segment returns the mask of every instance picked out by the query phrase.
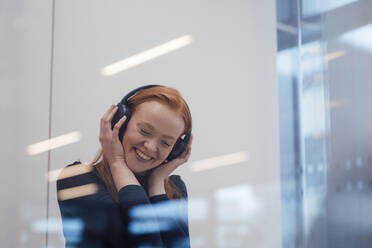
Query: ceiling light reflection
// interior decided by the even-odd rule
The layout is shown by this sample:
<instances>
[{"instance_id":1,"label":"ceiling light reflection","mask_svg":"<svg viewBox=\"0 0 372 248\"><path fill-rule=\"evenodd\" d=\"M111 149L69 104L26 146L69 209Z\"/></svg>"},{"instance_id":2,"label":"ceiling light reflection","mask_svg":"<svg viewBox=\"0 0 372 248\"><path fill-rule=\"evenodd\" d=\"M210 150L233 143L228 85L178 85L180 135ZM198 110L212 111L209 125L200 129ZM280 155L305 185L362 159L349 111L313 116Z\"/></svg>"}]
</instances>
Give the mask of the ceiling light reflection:
<instances>
[{"instance_id":1,"label":"ceiling light reflection","mask_svg":"<svg viewBox=\"0 0 372 248\"><path fill-rule=\"evenodd\" d=\"M78 218L65 218L63 223L63 227L62 227L62 223L60 218L54 217L50 217L47 219L39 219L32 222L30 228L32 232L39 233L53 233L57 234L61 232L62 228L66 230L73 232L82 232L84 227L84 224L82 220Z\"/></svg>"},{"instance_id":2,"label":"ceiling light reflection","mask_svg":"<svg viewBox=\"0 0 372 248\"><path fill-rule=\"evenodd\" d=\"M188 202L189 208L189 220L197 221L201 221L209 218L210 213L211 213L208 199L198 198L189 198Z\"/></svg>"},{"instance_id":3,"label":"ceiling light reflection","mask_svg":"<svg viewBox=\"0 0 372 248\"><path fill-rule=\"evenodd\" d=\"M338 39L341 41L349 44L355 46L371 51L372 51L372 42L371 44L372 36L372 24L368 24L368 25L363 26L345 33Z\"/></svg>"},{"instance_id":4,"label":"ceiling light reflection","mask_svg":"<svg viewBox=\"0 0 372 248\"><path fill-rule=\"evenodd\" d=\"M89 195L94 194L97 192L98 188L97 184L93 183L92 183L84 185L73 187L67 189L59 190L57 194L58 194L58 200L62 200L61 201L72 199Z\"/></svg>"},{"instance_id":5,"label":"ceiling light reflection","mask_svg":"<svg viewBox=\"0 0 372 248\"><path fill-rule=\"evenodd\" d=\"M120 72L131 68L143 63L181 48L190 44L193 42L193 37L190 35L186 35L170 41L161 45L157 46L153 48L137 54L128 58L114 63L110 65L104 67L101 72L103 76L111 76L116 74Z\"/></svg>"},{"instance_id":6,"label":"ceiling light reflection","mask_svg":"<svg viewBox=\"0 0 372 248\"><path fill-rule=\"evenodd\" d=\"M330 61L338 58L345 55L346 53L346 51L344 50L341 50L333 52L327 54L324 56L324 60L329 62Z\"/></svg>"},{"instance_id":7,"label":"ceiling light reflection","mask_svg":"<svg viewBox=\"0 0 372 248\"><path fill-rule=\"evenodd\" d=\"M285 23L277 22L277 29L281 31L296 35L297 35L297 28L293 26L286 24Z\"/></svg>"},{"instance_id":8,"label":"ceiling light reflection","mask_svg":"<svg viewBox=\"0 0 372 248\"><path fill-rule=\"evenodd\" d=\"M190 170L195 172L212 169L224 166L230 165L247 161L251 158L248 152L244 151L243 152L239 152L226 155L219 156L207 159L196 161L194 162L189 166Z\"/></svg>"},{"instance_id":9,"label":"ceiling light reflection","mask_svg":"<svg viewBox=\"0 0 372 248\"><path fill-rule=\"evenodd\" d=\"M335 100L331 101L327 104L325 104L325 109L333 109L344 105L347 101L346 99L338 99L340 100Z\"/></svg>"},{"instance_id":10,"label":"ceiling light reflection","mask_svg":"<svg viewBox=\"0 0 372 248\"><path fill-rule=\"evenodd\" d=\"M302 1L302 7L303 17L306 18L312 16L317 15L331 11L335 9L340 8L358 1L359 0L338 0L328 1L318 0L314 0L312 1Z\"/></svg>"},{"instance_id":11,"label":"ceiling light reflection","mask_svg":"<svg viewBox=\"0 0 372 248\"><path fill-rule=\"evenodd\" d=\"M87 173L91 172L93 168L91 165L90 167L88 163L80 163L82 164L71 165L71 166L60 169L49 171L47 175L47 180L50 182L54 182L58 179L59 180Z\"/></svg>"},{"instance_id":12,"label":"ceiling light reflection","mask_svg":"<svg viewBox=\"0 0 372 248\"><path fill-rule=\"evenodd\" d=\"M81 133L77 131L66 134L50 139L30 145L27 148L27 153L30 155L34 155L63 146L77 142L82 139L81 138Z\"/></svg>"},{"instance_id":13,"label":"ceiling light reflection","mask_svg":"<svg viewBox=\"0 0 372 248\"><path fill-rule=\"evenodd\" d=\"M216 201L216 213L218 220L227 221L245 221L249 219L262 213L263 209L263 204L254 192L252 186L248 184L240 184L242 185L237 185L223 188L219 189L215 192L214 197Z\"/></svg>"}]
</instances>

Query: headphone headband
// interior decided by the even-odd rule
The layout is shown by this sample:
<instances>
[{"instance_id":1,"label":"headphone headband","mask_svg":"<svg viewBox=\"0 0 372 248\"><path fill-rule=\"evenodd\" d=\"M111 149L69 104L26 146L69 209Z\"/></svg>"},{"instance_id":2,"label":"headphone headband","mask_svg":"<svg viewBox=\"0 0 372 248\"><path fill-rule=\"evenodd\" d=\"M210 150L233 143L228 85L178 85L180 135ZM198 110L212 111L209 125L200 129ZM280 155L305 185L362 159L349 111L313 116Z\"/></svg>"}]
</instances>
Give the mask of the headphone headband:
<instances>
[{"instance_id":1,"label":"headphone headband","mask_svg":"<svg viewBox=\"0 0 372 248\"><path fill-rule=\"evenodd\" d=\"M139 87L131 91L126 95L124 97L120 102L122 104L126 104L129 98L136 94L137 92L142 90L145 89L151 88L153 87L162 86L160 85L153 84L151 85L147 85Z\"/></svg>"}]
</instances>

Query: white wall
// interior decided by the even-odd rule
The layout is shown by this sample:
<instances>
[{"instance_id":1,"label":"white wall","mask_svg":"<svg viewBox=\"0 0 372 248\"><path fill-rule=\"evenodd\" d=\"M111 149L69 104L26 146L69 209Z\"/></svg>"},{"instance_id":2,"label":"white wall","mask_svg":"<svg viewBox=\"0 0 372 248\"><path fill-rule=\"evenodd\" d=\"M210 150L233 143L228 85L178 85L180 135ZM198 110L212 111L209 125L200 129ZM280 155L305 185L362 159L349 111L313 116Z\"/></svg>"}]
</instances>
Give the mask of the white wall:
<instances>
[{"instance_id":1,"label":"white wall","mask_svg":"<svg viewBox=\"0 0 372 248\"><path fill-rule=\"evenodd\" d=\"M0 161L2 170L0 183L1 207L0 247L42 247L45 242L45 232L35 232L31 230L31 222L38 220L45 219L46 215L47 197L45 175L47 171L47 152L33 157L26 154L27 145L43 140L48 139L49 97L50 78L51 34L51 2L46 0L24 1L16 1L10 0L0 2L0 27L1 33L0 42L1 46L0 53L0 76L1 88L0 93L1 125L0 132L1 152Z\"/></svg>"},{"instance_id":2,"label":"white wall","mask_svg":"<svg viewBox=\"0 0 372 248\"><path fill-rule=\"evenodd\" d=\"M48 139L48 121L51 117L51 138L75 131L81 132L81 141L50 151L50 170L56 170L78 159L85 161L91 160L99 148L98 136L99 120L110 104L116 103L130 90L143 84L154 83L170 85L180 90L190 105L194 122L194 137L193 154L188 164L181 167L176 173L181 175L187 184L190 198L190 227L192 247L246 247L248 243L255 247L280 247L280 208L276 74L275 67L276 45L275 1L182 1L124 1L72 0L56 1L55 10L52 102L49 101L52 12L52 3L40 0L32 3L9 1L2 3L6 10L3 19L18 26L10 28L2 24L7 34L2 51L8 56L9 64L1 63L3 84L6 90L2 92L2 114L11 120L3 126L1 143L8 155L3 157L6 175L1 186L2 193L9 198L1 216L9 223L9 230L1 241L1 247L23 247L20 243L25 242L25 247L39 247L45 243L43 233L35 234L31 227L36 220L45 218L47 182L44 177L48 166L47 152L32 156L26 154L27 145ZM185 35L194 38L192 43L182 48L112 76L103 76L100 71L105 66ZM192 170L195 161L243 151L249 153L249 160L223 167L196 172ZM49 183L49 218L59 220L59 211L56 200L55 183ZM49 247L61 247L63 243L60 226L54 231L50 220ZM53 108L49 115L49 103Z\"/></svg>"}]
</instances>

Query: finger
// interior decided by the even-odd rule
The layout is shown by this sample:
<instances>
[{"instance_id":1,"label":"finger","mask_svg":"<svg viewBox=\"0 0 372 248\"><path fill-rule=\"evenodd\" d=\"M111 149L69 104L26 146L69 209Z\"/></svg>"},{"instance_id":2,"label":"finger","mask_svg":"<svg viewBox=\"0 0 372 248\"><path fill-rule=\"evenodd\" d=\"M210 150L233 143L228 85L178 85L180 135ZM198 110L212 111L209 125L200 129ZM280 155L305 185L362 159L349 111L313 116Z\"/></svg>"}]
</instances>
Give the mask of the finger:
<instances>
[{"instance_id":1,"label":"finger","mask_svg":"<svg viewBox=\"0 0 372 248\"><path fill-rule=\"evenodd\" d=\"M182 164L182 159L178 157L167 163L163 164L164 168L167 172L167 174L171 174L175 169L177 169L180 164Z\"/></svg>"},{"instance_id":2,"label":"finger","mask_svg":"<svg viewBox=\"0 0 372 248\"><path fill-rule=\"evenodd\" d=\"M113 137L117 139L119 139L118 134L120 129L127 119L127 118L128 117L124 116L114 125L113 132Z\"/></svg>"},{"instance_id":3,"label":"finger","mask_svg":"<svg viewBox=\"0 0 372 248\"><path fill-rule=\"evenodd\" d=\"M118 109L118 106L114 106L114 107L110 112L107 117L107 121L111 123L111 121Z\"/></svg>"},{"instance_id":4,"label":"finger","mask_svg":"<svg viewBox=\"0 0 372 248\"><path fill-rule=\"evenodd\" d=\"M188 158L189 158L191 153L190 154L190 150L189 150L185 151L185 152L182 157L183 161L183 163L187 162Z\"/></svg>"},{"instance_id":5,"label":"finger","mask_svg":"<svg viewBox=\"0 0 372 248\"><path fill-rule=\"evenodd\" d=\"M191 145L193 137L191 136L188 144L184 151L181 153L180 157L185 158L189 153L190 155L191 149Z\"/></svg>"},{"instance_id":6,"label":"finger","mask_svg":"<svg viewBox=\"0 0 372 248\"><path fill-rule=\"evenodd\" d=\"M186 161L187 161L191 154L192 145L193 141L193 137L195 137L191 134L190 140L187 148L186 157Z\"/></svg>"},{"instance_id":7,"label":"finger","mask_svg":"<svg viewBox=\"0 0 372 248\"><path fill-rule=\"evenodd\" d=\"M174 160L174 162L176 166L174 169L175 169L182 164L186 162L187 162L187 161L190 156L191 152L191 148L189 148L185 149L180 156L170 162L172 163Z\"/></svg>"},{"instance_id":8,"label":"finger","mask_svg":"<svg viewBox=\"0 0 372 248\"><path fill-rule=\"evenodd\" d=\"M116 106L115 105L111 105L107 111L105 113L102 118L104 120L106 120L109 115Z\"/></svg>"},{"instance_id":9,"label":"finger","mask_svg":"<svg viewBox=\"0 0 372 248\"><path fill-rule=\"evenodd\" d=\"M193 135L191 134L187 147L187 149L190 149L192 145L193 139Z\"/></svg>"},{"instance_id":10,"label":"finger","mask_svg":"<svg viewBox=\"0 0 372 248\"><path fill-rule=\"evenodd\" d=\"M101 144L106 141L112 139L111 120L116 112L118 108L117 106L113 105L112 105L101 119L100 128L100 133L99 140Z\"/></svg>"},{"instance_id":11,"label":"finger","mask_svg":"<svg viewBox=\"0 0 372 248\"><path fill-rule=\"evenodd\" d=\"M102 117L100 123L99 137L99 141L102 142L104 138L105 132L105 126L104 124L105 120L115 106L116 105L111 105L104 115Z\"/></svg>"},{"instance_id":12,"label":"finger","mask_svg":"<svg viewBox=\"0 0 372 248\"><path fill-rule=\"evenodd\" d=\"M190 150L186 150L184 154L181 154L184 156L180 157L179 165L177 166L179 166L187 162L190 156Z\"/></svg>"},{"instance_id":13,"label":"finger","mask_svg":"<svg viewBox=\"0 0 372 248\"><path fill-rule=\"evenodd\" d=\"M115 107L115 105L111 105L109 109L106 112L101 119L100 126L100 135L102 135L106 132L104 132L105 127L105 123L109 115L113 110Z\"/></svg>"},{"instance_id":14,"label":"finger","mask_svg":"<svg viewBox=\"0 0 372 248\"><path fill-rule=\"evenodd\" d=\"M185 156L185 162L187 162L191 154L191 147L190 147L187 152Z\"/></svg>"},{"instance_id":15,"label":"finger","mask_svg":"<svg viewBox=\"0 0 372 248\"><path fill-rule=\"evenodd\" d=\"M111 121L116 112L118 108L119 107L115 106L114 107L108 115L107 115L105 120L103 121L102 126L104 135L111 135L112 131L111 125Z\"/></svg>"},{"instance_id":16,"label":"finger","mask_svg":"<svg viewBox=\"0 0 372 248\"><path fill-rule=\"evenodd\" d=\"M182 159L186 156L188 149L187 147L181 154L179 157L179 158L183 158Z\"/></svg>"}]
</instances>

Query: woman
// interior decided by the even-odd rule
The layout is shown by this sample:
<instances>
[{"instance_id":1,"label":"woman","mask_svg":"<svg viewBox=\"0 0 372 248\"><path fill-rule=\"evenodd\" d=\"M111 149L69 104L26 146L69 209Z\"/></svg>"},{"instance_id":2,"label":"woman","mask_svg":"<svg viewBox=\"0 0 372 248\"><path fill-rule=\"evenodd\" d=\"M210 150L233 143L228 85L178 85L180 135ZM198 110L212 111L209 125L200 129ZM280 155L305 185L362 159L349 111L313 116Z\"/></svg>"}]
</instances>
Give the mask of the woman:
<instances>
[{"instance_id":1,"label":"woman","mask_svg":"<svg viewBox=\"0 0 372 248\"><path fill-rule=\"evenodd\" d=\"M111 106L101 119L99 138L102 148L94 160L89 165L83 165L79 162L70 165L62 171L57 182L58 200L63 223L63 229L67 247L190 247L187 217L187 193L185 185L179 176L169 176L176 168L187 161L191 152L192 137L191 132L192 124L191 115L186 103L177 90L168 87L151 85L136 89L123 98L122 102L123 106ZM76 173L72 176L68 169L78 166L81 173ZM118 109L126 115L118 119Z\"/></svg>"}]
</instances>

